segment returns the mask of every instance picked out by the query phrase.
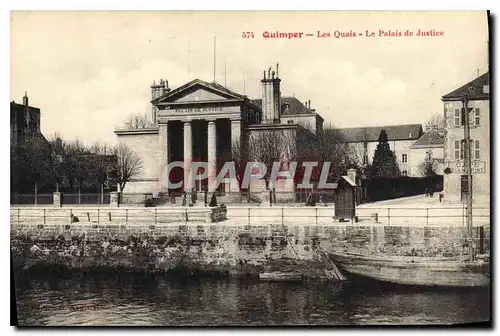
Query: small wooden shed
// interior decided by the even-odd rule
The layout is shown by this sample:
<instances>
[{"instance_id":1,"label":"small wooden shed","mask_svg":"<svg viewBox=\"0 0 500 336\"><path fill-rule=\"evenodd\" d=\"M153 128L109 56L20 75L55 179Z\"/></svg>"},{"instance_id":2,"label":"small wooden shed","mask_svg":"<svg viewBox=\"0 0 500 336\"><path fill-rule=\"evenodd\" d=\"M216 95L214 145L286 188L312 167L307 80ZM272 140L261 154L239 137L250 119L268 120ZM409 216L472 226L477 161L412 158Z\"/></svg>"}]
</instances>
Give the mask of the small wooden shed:
<instances>
[{"instance_id":1,"label":"small wooden shed","mask_svg":"<svg viewBox=\"0 0 500 336\"><path fill-rule=\"evenodd\" d=\"M335 214L334 218L340 221L345 220L349 220L356 219L357 192L358 188L357 182L355 177L349 175L340 177L335 183L334 196L335 210Z\"/></svg>"}]
</instances>

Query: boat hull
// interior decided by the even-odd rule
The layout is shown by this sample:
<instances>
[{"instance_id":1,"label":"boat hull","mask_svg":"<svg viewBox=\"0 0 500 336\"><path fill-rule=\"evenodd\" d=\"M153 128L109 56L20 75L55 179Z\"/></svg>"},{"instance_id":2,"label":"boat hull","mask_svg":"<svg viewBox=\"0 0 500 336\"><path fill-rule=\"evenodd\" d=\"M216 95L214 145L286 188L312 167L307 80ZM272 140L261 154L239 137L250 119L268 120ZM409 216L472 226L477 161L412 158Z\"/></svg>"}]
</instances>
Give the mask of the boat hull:
<instances>
[{"instance_id":1,"label":"boat hull","mask_svg":"<svg viewBox=\"0 0 500 336\"><path fill-rule=\"evenodd\" d=\"M488 286L490 282L489 263L481 262L461 262L447 258L398 257L383 257L369 256L349 253L331 252L330 254L332 259L340 269L348 273L381 281L405 285L428 286L463 287L477 287Z\"/></svg>"}]
</instances>

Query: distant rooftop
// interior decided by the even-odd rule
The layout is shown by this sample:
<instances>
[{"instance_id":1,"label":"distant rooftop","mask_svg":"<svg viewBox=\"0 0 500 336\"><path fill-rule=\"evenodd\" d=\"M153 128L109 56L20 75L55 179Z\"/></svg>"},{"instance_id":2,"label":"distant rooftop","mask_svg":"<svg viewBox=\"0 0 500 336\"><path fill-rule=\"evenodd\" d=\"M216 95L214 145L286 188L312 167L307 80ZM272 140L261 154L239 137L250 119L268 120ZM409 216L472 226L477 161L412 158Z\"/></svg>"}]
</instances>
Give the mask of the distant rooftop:
<instances>
[{"instance_id":1,"label":"distant rooftop","mask_svg":"<svg viewBox=\"0 0 500 336\"><path fill-rule=\"evenodd\" d=\"M288 104L288 108L287 110L283 110L281 114L284 115L308 114L314 113L314 109L311 109L305 106L301 101L294 97L281 97L281 101L282 107L287 104ZM252 103L260 108L262 108L262 99L252 99L251 101Z\"/></svg>"},{"instance_id":2,"label":"distant rooftop","mask_svg":"<svg viewBox=\"0 0 500 336\"><path fill-rule=\"evenodd\" d=\"M378 141L381 131L385 129L389 141L400 140L416 140L420 138L423 132L422 125L420 124L406 124L404 125L393 125L369 127L342 128L338 129L345 142L374 142Z\"/></svg>"},{"instance_id":3,"label":"distant rooftop","mask_svg":"<svg viewBox=\"0 0 500 336\"><path fill-rule=\"evenodd\" d=\"M437 147L443 147L444 145L444 139L439 135L437 131L433 130L430 130L425 133L413 144L411 148L416 148Z\"/></svg>"}]
</instances>

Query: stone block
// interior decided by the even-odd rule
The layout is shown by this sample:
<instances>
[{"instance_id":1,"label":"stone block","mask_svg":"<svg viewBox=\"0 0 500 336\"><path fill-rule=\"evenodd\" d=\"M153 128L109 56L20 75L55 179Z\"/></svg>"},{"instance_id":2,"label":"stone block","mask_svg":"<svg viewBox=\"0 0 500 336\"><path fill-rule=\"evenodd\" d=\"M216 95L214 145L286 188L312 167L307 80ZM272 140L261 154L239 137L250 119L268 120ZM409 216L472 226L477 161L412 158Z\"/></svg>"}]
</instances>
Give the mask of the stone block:
<instances>
[{"instance_id":1,"label":"stone block","mask_svg":"<svg viewBox=\"0 0 500 336\"><path fill-rule=\"evenodd\" d=\"M119 207L120 201L120 192L110 192L110 206L113 207Z\"/></svg>"},{"instance_id":2,"label":"stone block","mask_svg":"<svg viewBox=\"0 0 500 336\"><path fill-rule=\"evenodd\" d=\"M56 207L61 207L62 205L62 197L63 197L62 193L58 192L54 192L53 195L53 206Z\"/></svg>"}]
</instances>

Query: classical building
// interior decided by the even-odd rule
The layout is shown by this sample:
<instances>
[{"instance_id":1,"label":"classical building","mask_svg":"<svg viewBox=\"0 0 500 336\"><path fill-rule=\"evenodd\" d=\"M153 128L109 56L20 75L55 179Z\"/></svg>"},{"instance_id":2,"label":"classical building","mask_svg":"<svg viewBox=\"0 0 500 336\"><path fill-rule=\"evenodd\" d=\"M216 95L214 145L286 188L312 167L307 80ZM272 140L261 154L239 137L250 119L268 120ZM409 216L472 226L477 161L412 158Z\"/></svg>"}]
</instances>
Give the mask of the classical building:
<instances>
[{"instance_id":1,"label":"classical building","mask_svg":"<svg viewBox=\"0 0 500 336\"><path fill-rule=\"evenodd\" d=\"M175 89L170 89L167 81L163 80L151 86L152 98L152 126L140 129L121 129L115 131L119 141L127 145L141 156L143 163L142 173L126 184L124 193L165 193L171 190L164 175L168 163L182 162L182 165L173 169L169 175L170 183L186 182L193 162L208 162L208 179L195 181L195 190L207 190L225 162L236 160L236 156L248 150L249 159L257 160L261 159L260 151L269 146L280 153L279 160L285 162L291 160L303 141L314 141L322 130L323 118L312 109L293 97L282 97L277 64L276 71L265 70L261 82L261 99L253 100L244 95L234 92L215 82L211 83L196 79ZM238 182L234 179L229 183L221 184L219 191L234 192L239 190ZM251 191L257 192L266 188L261 180L250 185ZM278 189L293 191L295 184L285 183ZM279 143L271 143L276 139L280 139Z\"/></svg>"},{"instance_id":2,"label":"classical building","mask_svg":"<svg viewBox=\"0 0 500 336\"><path fill-rule=\"evenodd\" d=\"M464 109L464 98L466 98L469 118L471 146L473 202L488 203L490 195L490 87L489 71L442 97L444 105L444 116L446 127L446 133L444 147L444 164L445 168L444 183L444 200L448 202L460 202L466 199L468 189L464 158L464 128L462 120Z\"/></svg>"},{"instance_id":3,"label":"classical building","mask_svg":"<svg viewBox=\"0 0 500 336\"><path fill-rule=\"evenodd\" d=\"M421 124L408 124L404 125L394 125L371 127L344 128L338 129L339 134L342 140L350 147L353 159L361 164L371 164L378 142L379 137L382 130L386 131L390 148L395 153L400 171L402 175L410 175L410 148L423 134L423 129Z\"/></svg>"},{"instance_id":4,"label":"classical building","mask_svg":"<svg viewBox=\"0 0 500 336\"><path fill-rule=\"evenodd\" d=\"M426 132L417 140L413 144L410 148L409 163L408 176L421 177L426 176L425 168L430 167L435 174L439 175L443 175L444 169L444 139L437 130L431 129Z\"/></svg>"}]
</instances>

